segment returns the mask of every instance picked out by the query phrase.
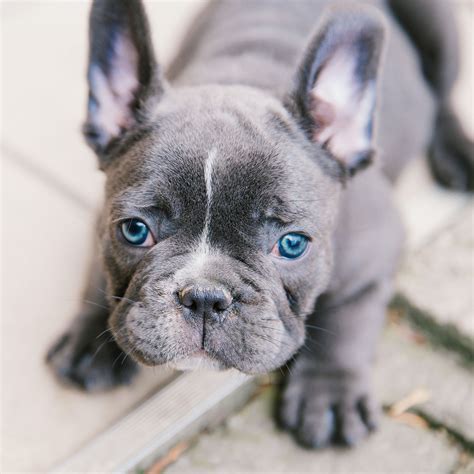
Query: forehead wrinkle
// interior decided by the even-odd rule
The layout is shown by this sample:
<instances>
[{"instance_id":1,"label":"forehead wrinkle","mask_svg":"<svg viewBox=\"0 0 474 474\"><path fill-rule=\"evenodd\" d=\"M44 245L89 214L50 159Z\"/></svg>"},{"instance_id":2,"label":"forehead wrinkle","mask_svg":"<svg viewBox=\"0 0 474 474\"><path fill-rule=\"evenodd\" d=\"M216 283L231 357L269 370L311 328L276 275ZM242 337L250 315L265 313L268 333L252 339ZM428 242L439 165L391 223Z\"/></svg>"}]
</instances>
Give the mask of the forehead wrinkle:
<instances>
[{"instance_id":1,"label":"forehead wrinkle","mask_svg":"<svg viewBox=\"0 0 474 474\"><path fill-rule=\"evenodd\" d=\"M256 216L262 216L270 209L277 209L278 200L273 197L279 186L284 174L281 164L276 160L275 153L271 150L249 150L236 148L238 150L219 150L219 165L218 170L214 170L212 178L211 205L212 217L221 222L224 217L228 224L235 219L240 223L245 215L253 222ZM291 213L290 218L297 217L295 213ZM290 213L282 212L283 216ZM212 160L208 160L208 165ZM219 171L218 176L215 171Z\"/></svg>"},{"instance_id":2,"label":"forehead wrinkle","mask_svg":"<svg viewBox=\"0 0 474 474\"><path fill-rule=\"evenodd\" d=\"M278 209L273 208L265 214L265 218L276 220L278 220L285 224L292 224L308 217L307 213L301 209L293 209L286 207L280 207Z\"/></svg>"},{"instance_id":3,"label":"forehead wrinkle","mask_svg":"<svg viewBox=\"0 0 474 474\"><path fill-rule=\"evenodd\" d=\"M131 212L136 210L145 212L155 208L163 207L167 209L169 207L169 203L164 194L151 190L147 190L142 187L136 187L132 188L128 188L120 193L111 200L110 206L112 211Z\"/></svg>"}]
</instances>

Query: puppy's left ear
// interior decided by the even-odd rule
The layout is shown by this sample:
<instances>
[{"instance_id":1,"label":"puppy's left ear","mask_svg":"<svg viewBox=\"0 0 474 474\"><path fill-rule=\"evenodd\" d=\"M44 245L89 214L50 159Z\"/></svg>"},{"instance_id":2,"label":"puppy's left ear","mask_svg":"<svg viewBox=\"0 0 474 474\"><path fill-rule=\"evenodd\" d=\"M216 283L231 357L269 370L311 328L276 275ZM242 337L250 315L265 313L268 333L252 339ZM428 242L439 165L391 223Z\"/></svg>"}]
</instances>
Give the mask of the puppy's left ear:
<instances>
[{"instance_id":1,"label":"puppy's left ear","mask_svg":"<svg viewBox=\"0 0 474 474\"><path fill-rule=\"evenodd\" d=\"M377 76L384 40L384 25L381 16L372 9L359 8L355 9L332 10L310 43L302 60L296 79L296 85L290 96L289 107L297 118L310 139L324 148L339 162L347 174L351 175L371 163L373 152L372 144L373 122L377 90Z\"/></svg>"},{"instance_id":2,"label":"puppy's left ear","mask_svg":"<svg viewBox=\"0 0 474 474\"><path fill-rule=\"evenodd\" d=\"M159 69L155 59L147 19L141 0L94 0L90 14L89 37L89 56L88 73L89 95L87 119L83 130L88 143L98 155L102 164L112 149L129 132L136 129L146 118L146 107L150 99L160 95L163 87Z\"/></svg>"}]
</instances>

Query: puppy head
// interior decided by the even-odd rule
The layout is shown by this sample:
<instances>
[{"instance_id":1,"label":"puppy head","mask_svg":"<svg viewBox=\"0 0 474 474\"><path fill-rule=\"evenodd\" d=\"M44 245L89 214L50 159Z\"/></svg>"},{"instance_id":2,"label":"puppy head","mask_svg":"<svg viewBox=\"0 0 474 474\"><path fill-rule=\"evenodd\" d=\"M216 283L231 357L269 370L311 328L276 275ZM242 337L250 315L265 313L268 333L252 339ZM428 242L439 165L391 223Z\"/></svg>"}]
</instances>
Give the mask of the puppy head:
<instances>
[{"instance_id":1,"label":"puppy head","mask_svg":"<svg viewBox=\"0 0 474 474\"><path fill-rule=\"evenodd\" d=\"M116 339L126 352L147 365L170 364L182 369L204 365L217 368L233 367L248 373L265 373L285 363L305 341L305 318L329 282L332 260L332 241L340 192L344 179L370 160L375 83L382 31L379 21L364 13L338 13L327 21L312 40L295 75L295 86L282 101L252 87L216 85L173 89L166 84L154 59L143 9L139 2L96 1L91 14L91 49L89 71L90 98L85 134L107 175L106 200L100 227L101 246L112 311L109 323Z\"/></svg>"}]
</instances>

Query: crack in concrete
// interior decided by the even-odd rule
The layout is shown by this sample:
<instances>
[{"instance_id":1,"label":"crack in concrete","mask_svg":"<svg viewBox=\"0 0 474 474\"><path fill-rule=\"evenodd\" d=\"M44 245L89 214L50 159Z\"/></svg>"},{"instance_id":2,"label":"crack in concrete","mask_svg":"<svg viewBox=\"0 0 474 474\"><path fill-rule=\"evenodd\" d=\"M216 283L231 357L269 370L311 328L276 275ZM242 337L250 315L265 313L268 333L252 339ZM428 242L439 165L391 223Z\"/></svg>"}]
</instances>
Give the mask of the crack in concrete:
<instances>
[{"instance_id":1,"label":"crack in concrete","mask_svg":"<svg viewBox=\"0 0 474 474\"><path fill-rule=\"evenodd\" d=\"M25 154L9 144L3 142L0 147L4 159L23 169L25 172L41 181L41 182L66 198L75 205L86 211L94 211L96 206L71 188L67 183L65 183L52 172L44 166L40 166L32 160Z\"/></svg>"},{"instance_id":2,"label":"crack in concrete","mask_svg":"<svg viewBox=\"0 0 474 474\"><path fill-rule=\"evenodd\" d=\"M404 318L414 329L422 334L434 348L442 348L449 351L457 356L460 363L470 371L474 368L474 341L469 337L459 331L454 325L448 324L441 324L436 321L433 315L426 311L422 310L413 304L403 294L397 293L390 304L390 308L400 312ZM470 458L474 455L474 440L468 438L455 428L441 421L431 414L420 408L413 408L408 411L421 417L427 424L430 430L443 432L450 439L461 449L462 453L466 453ZM383 407L386 412L389 407Z\"/></svg>"},{"instance_id":3,"label":"crack in concrete","mask_svg":"<svg viewBox=\"0 0 474 474\"><path fill-rule=\"evenodd\" d=\"M390 305L391 309L400 311L405 319L409 322L414 329L420 332L425 336L432 346L437 348L441 347L457 355L460 363L467 368L472 370L474 367L474 340L461 332L453 324L441 324L437 322L433 315L426 311L422 310L413 304L402 294L398 293L393 299Z\"/></svg>"},{"instance_id":4,"label":"crack in concrete","mask_svg":"<svg viewBox=\"0 0 474 474\"><path fill-rule=\"evenodd\" d=\"M469 453L470 455L474 455L474 440L465 437L462 433L455 429L438 420L437 418L420 408L413 408L408 411L419 416L424 419L427 423L430 429L434 431L442 431L446 433L448 437L465 451Z\"/></svg>"}]
</instances>

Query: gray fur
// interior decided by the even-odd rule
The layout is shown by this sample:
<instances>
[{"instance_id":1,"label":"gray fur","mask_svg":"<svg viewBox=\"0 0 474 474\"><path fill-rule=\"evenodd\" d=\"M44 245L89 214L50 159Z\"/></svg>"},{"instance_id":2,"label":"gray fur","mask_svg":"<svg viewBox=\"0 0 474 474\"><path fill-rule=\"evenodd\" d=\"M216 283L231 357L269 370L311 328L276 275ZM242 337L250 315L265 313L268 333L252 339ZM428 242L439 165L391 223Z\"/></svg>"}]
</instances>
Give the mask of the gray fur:
<instances>
[{"instance_id":1,"label":"gray fur","mask_svg":"<svg viewBox=\"0 0 474 474\"><path fill-rule=\"evenodd\" d=\"M104 133L100 111L102 90L91 80L91 100L85 131L107 176L106 200L99 224L100 260L104 275L90 280L87 299L98 299L105 309L84 308L69 332L52 348L48 359L62 379L89 390L126 382L135 370L130 358L148 365L206 363L215 368L235 368L247 373L266 373L295 359L281 400L280 420L303 444L318 448L335 439L354 445L374 426L377 411L370 394L370 371L376 340L381 326L402 241L401 225L390 198L390 185L407 161L422 152L429 143L438 99L420 72L417 53L382 0L362 2L327 13L330 0L212 2L197 19L165 79L154 62L147 24L138 2L101 0L95 2L91 17L91 71L101 70L112 85L113 38L122 32L139 54L138 85L131 100L118 95L128 119L121 122L120 132ZM322 127L320 103L308 97L334 56L341 49L355 61L357 73L351 80L360 95L377 80L377 109L363 130L372 147L359 153L339 156L315 138ZM309 251L297 261L286 261L272 256L271 249L282 235L292 231L305 232L312 240ZM145 220L158 241L152 248L131 248L120 234L118 222L131 217ZM226 294L226 305L219 317L190 309L193 305L183 303L182 292L192 287L196 294ZM369 169L362 171L374 154L377 160ZM113 366L118 353L126 363ZM116 342L107 343L109 326ZM383 55L384 30L389 35Z\"/></svg>"}]
</instances>

